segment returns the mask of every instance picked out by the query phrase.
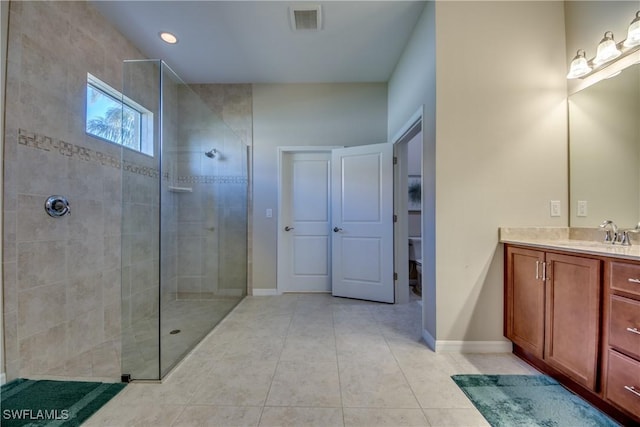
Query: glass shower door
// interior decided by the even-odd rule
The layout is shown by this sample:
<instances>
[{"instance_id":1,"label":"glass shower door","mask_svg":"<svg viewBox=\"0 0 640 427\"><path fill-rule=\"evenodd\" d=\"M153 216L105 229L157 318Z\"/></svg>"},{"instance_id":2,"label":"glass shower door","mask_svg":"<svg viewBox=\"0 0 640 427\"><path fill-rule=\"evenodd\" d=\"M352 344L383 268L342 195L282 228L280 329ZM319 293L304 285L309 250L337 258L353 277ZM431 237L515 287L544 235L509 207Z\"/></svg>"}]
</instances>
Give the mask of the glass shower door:
<instances>
[{"instance_id":1,"label":"glass shower door","mask_svg":"<svg viewBox=\"0 0 640 427\"><path fill-rule=\"evenodd\" d=\"M159 244L160 228L160 195L159 191L161 179L160 156L161 96L160 86L161 76L161 64L157 61L128 61L124 63L123 95L148 111L146 133L147 154L125 147L121 148L122 197L121 271L122 279L121 306L122 340L122 372L136 379L160 379L160 361L159 357L160 339L158 327L160 320L159 270L160 260Z\"/></svg>"},{"instance_id":2,"label":"glass shower door","mask_svg":"<svg viewBox=\"0 0 640 427\"><path fill-rule=\"evenodd\" d=\"M133 378L158 379L167 374L246 294L247 272L247 201L248 175L246 146L166 64L158 61L125 62L125 83L134 70L146 68L151 72L146 87L158 86L157 150L152 161L159 168L155 182L155 195L144 196L151 204L147 212L155 218L144 224L145 230L156 230L155 236L150 233L134 238L138 233L123 234L123 251L130 240L149 253L150 263L158 269L144 280L156 280L154 297L141 301L123 293L123 312L137 313L138 309L148 304L155 308L137 316L132 315L126 345L123 335L123 373L131 373ZM126 210L123 219L123 230L133 231L135 219ZM133 265L126 265L123 256L123 284L126 266L130 283L141 279L131 273ZM123 188L124 199L136 199L143 196L130 194L141 187ZM123 149L123 158L132 156ZM142 85L132 78L130 84Z\"/></svg>"}]
</instances>

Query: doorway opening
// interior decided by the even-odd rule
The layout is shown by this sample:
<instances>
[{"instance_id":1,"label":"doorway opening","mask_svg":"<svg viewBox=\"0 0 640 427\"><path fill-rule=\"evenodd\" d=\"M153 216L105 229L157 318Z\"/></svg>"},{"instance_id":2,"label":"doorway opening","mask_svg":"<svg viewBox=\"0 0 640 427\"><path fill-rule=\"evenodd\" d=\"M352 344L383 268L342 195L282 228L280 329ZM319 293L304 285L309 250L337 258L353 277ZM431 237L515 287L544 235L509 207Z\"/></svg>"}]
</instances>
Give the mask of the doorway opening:
<instances>
[{"instance_id":1,"label":"doorway opening","mask_svg":"<svg viewBox=\"0 0 640 427\"><path fill-rule=\"evenodd\" d=\"M394 225L395 269L397 274L396 291L396 301L400 303L407 303L415 300L422 304L422 244L423 228L422 207L423 193L422 188L423 178L423 155L422 108L411 119L393 141L394 145L394 154L396 166L394 170L394 203L395 221Z\"/></svg>"}]
</instances>

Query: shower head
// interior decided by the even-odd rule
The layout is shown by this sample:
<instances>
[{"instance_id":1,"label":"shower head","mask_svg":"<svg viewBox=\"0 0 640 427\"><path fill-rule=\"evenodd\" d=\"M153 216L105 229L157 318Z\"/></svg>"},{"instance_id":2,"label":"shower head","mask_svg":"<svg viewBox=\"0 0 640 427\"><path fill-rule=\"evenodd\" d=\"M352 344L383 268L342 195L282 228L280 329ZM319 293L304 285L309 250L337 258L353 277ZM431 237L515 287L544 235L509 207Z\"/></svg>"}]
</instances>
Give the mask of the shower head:
<instances>
[{"instance_id":1,"label":"shower head","mask_svg":"<svg viewBox=\"0 0 640 427\"><path fill-rule=\"evenodd\" d=\"M207 157L212 158L212 159L215 158L217 152L218 151L214 148L209 151L204 153Z\"/></svg>"}]
</instances>

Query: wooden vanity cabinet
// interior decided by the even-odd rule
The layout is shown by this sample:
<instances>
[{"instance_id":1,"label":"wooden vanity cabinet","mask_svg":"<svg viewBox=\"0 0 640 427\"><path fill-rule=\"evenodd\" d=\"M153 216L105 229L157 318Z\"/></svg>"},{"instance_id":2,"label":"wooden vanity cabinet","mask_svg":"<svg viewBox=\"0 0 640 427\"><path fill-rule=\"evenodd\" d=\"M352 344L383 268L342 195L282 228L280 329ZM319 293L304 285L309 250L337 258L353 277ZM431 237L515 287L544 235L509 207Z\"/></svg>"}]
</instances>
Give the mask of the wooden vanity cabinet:
<instances>
[{"instance_id":1,"label":"wooden vanity cabinet","mask_svg":"<svg viewBox=\"0 0 640 427\"><path fill-rule=\"evenodd\" d=\"M541 274L541 267L545 260L544 252L529 249L514 247L507 247L506 253L507 259L505 299L505 336L520 347L542 360L544 352L545 298L545 289Z\"/></svg>"},{"instance_id":2,"label":"wooden vanity cabinet","mask_svg":"<svg viewBox=\"0 0 640 427\"><path fill-rule=\"evenodd\" d=\"M591 390L597 390L598 361L600 340L601 275L601 261L582 257L548 253L546 257L548 276L546 288L545 346L544 359L548 364L565 373L576 382Z\"/></svg>"},{"instance_id":3,"label":"wooden vanity cabinet","mask_svg":"<svg viewBox=\"0 0 640 427\"><path fill-rule=\"evenodd\" d=\"M608 338L605 348L606 352L604 397L609 402L624 411L629 412L640 420L640 264L629 262L611 261L609 265L608 284Z\"/></svg>"},{"instance_id":4,"label":"wooden vanity cabinet","mask_svg":"<svg viewBox=\"0 0 640 427\"><path fill-rule=\"evenodd\" d=\"M584 387L596 392L598 385L598 368L600 337L600 314L602 281L601 260L511 246L506 247L505 336L521 348Z\"/></svg>"},{"instance_id":5,"label":"wooden vanity cabinet","mask_svg":"<svg viewBox=\"0 0 640 427\"><path fill-rule=\"evenodd\" d=\"M592 403L625 425L640 425L640 261L590 254L581 254L552 249L546 250L527 246L505 244L505 304L504 334L514 343L514 353Z\"/></svg>"}]
</instances>

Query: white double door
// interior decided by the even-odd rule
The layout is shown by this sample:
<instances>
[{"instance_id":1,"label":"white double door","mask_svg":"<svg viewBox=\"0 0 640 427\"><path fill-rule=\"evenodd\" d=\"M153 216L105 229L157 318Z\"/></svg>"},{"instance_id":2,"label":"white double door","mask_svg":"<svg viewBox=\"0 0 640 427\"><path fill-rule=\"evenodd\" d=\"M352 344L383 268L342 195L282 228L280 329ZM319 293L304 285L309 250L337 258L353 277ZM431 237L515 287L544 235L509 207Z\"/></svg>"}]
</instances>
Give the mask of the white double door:
<instances>
[{"instance_id":1,"label":"white double door","mask_svg":"<svg viewBox=\"0 0 640 427\"><path fill-rule=\"evenodd\" d=\"M278 249L278 289L282 292L330 292L336 296L394 303L393 244L393 144L377 144L372 145L335 149L330 152L286 152L282 155Z\"/></svg>"}]
</instances>

